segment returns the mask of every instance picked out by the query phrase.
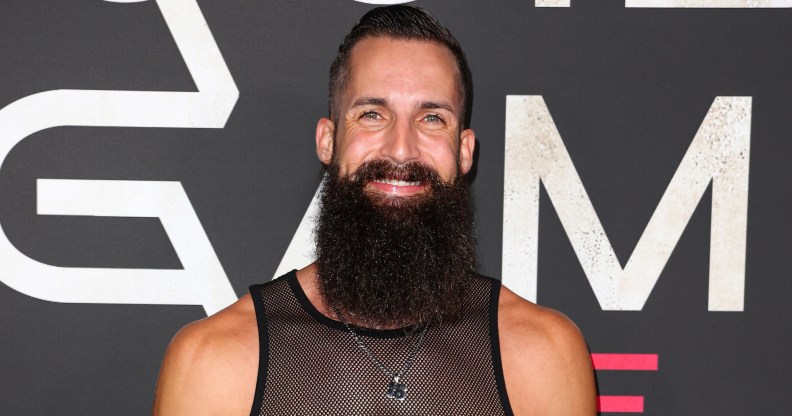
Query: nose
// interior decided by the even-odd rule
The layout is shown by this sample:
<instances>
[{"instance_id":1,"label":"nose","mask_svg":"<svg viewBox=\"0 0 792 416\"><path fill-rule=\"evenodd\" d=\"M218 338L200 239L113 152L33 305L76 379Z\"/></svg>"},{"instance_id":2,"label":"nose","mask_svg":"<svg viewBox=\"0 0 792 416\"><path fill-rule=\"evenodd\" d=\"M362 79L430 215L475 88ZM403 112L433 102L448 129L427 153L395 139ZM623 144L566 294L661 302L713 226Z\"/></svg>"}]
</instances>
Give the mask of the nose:
<instances>
[{"instance_id":1,"label":"nose","mask_svg":"<svg viewBox=\"0 0 792 416\"><path fill-rule=\"evenodd\" d=\"M415 126L407 120L400 120L393 125L385 140L385 142L381 148L381 155L386 158L397 164L401 164L418 159L420 155L419 143L419 137Z\"/></svg>"}]
</instances>

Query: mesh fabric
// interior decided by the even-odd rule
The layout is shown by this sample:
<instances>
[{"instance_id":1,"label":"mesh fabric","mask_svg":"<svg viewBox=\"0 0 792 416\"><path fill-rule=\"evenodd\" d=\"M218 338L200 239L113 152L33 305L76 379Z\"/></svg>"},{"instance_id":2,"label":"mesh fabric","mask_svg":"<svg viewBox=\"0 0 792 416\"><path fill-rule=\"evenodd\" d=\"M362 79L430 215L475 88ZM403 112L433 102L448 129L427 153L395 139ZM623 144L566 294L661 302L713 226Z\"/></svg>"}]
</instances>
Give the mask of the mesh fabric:
<instances>
[{"instance_id":1,"label":"mesh fabric","mask_svg":"<svg viewBox=\"0 0 792 416\"><path fill-rule=\"evenodd\" d=\"M291 272L283 277L262 285L251 286L251 291L257 312L261 343L260 368L252 415L511 415L503 387L498 348L490 342L498 338L491 325L494 311L492 297L497 295L500 282L478 276L471 286L461 319L430 328L410 370L401 380L407 387L406 400L400 401L386 398L385 394L389 380L367 357L341 323L321 315L308 300L297 282L295 273ZM355 331L376 357L391 371L401 368L414 344L414 337L399 329L378 331L359 328Z\"/></svg>"}]
</instances>

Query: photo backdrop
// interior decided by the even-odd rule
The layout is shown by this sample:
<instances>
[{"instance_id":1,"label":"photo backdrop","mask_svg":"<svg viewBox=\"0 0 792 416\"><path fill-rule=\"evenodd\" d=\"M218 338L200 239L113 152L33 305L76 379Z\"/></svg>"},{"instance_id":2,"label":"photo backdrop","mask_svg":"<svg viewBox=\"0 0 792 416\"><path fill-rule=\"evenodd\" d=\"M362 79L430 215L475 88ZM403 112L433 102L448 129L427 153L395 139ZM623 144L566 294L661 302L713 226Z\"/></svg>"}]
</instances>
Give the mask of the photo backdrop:
<instances>
[{"instance_id":1,"label":"photo backdrop","mask_svg":"<svg viewBox=\"0 0 792 416\"><path fill-rule=\"evenodd\" d=\"M577 323L587 339L596 369L602 414L693 415L787 414L792 403L791 308L790 258L792 158L792 1L693 0L511 0L496 2L466 0L420 0L413 3L431 11L456 34L466 51L474 77L473 127L477 133L477 163L474 178L480 273L496 277L524 297L563 312ZM150 412L160 360L171 337L185 324L218 311L257 284L311 261L311 221L320 168L314 149L315 120L327 114L327 72L341 38L371 5L351 0L230 1L210 0L102 1L4 0L0 10L0 365L0 415L81 414L141 415Z\"/></svg>"}]
</instances>

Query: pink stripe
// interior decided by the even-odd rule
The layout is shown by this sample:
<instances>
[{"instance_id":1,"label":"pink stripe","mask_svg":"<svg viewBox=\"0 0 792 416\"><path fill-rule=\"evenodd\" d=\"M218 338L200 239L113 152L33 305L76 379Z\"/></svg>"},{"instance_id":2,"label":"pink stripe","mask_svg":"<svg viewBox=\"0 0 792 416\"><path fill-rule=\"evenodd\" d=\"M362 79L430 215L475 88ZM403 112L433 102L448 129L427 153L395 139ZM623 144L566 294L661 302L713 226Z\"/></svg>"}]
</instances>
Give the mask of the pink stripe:
<instances>
[{"instance_id":1,"label":"pink stripe","mask_svg":"<svg viewBox=\"0 0 792 416\"><path fill-rule=\"evenodd\" d=\"M605 413L643 413L644 409L644 396L598 396L598 411Z\"/></svg>"},{"instance_id":2,"label":"pink stripe","mask_svg":"<svg viewBox=\"0 0 792 416\"><path fill-rule=\"evenodd\" d=\"M633 370L658 371L658 354L591 354L593 365L595 370Z\"/></svg>"}]
</instances>

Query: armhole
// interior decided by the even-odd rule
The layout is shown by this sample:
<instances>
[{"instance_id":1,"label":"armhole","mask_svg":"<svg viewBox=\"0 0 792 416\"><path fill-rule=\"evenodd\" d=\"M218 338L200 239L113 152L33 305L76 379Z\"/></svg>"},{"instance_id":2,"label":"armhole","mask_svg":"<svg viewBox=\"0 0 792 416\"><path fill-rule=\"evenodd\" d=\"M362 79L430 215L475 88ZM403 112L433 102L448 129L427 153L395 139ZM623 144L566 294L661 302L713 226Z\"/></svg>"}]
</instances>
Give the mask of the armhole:
<instances>
[{"instance_id":1,"label":"armhole","mask_svg":"<svg viewBox=\"0 0 792 416\"><path fill-rule=\"evenodd\" d=\"M263 285L252 285L249 289L253 300L256 317L259 340L259 358L258 371L253 403L250 414L252 416L259 416L261 413L268 371L269 351L269 343L268 330L265 307L261 291Z\"/></svg>"},{"instance_id":2,"label":"armhole","mask_svg":"<svg viewBox=\"0 0 792 416\"><path fill-rule=\"evenodd\" d=\"M488 313L489 319L489 329L492 361L495 379L499 396L505 416L513 416L513 415L506 389L502 365L499 336L498 315L499 298L501 287L500 281L494 279L490 279L490 290L489 309Z\"/></svg>"}]
</instances>

